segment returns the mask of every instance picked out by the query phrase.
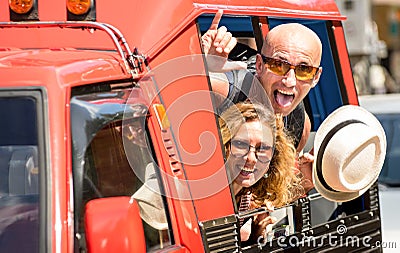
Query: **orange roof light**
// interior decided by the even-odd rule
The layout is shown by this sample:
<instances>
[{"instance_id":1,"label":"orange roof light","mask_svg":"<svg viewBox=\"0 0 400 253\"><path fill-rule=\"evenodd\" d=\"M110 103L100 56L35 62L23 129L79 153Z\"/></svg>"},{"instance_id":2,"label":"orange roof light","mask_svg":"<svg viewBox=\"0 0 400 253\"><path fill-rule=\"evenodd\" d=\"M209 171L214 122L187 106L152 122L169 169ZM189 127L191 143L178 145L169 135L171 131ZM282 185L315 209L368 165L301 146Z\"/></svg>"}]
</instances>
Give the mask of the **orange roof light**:
<instances>
[{"instance_id":1,"label":"orange roof light","mask_svg":"<svg viewBox=\"0 0 400 253\"><path fill-rule=\"evenodd\" d=\"M76 15L82 15L88 13L92 6L92 0L67 0L67 7L68 11Z\"/></svg>"},{"instance_id":2,"label":"orange roof light","mask_svg":"<svg viewBox=\"0 0 400 253\"><path fill-rule=\"evenodd\" d=\"M29 12L32 8L35 0L9 0L9 5L10 9L16 13L21 14L25 14Z\"/></svg>"}]
</instances>

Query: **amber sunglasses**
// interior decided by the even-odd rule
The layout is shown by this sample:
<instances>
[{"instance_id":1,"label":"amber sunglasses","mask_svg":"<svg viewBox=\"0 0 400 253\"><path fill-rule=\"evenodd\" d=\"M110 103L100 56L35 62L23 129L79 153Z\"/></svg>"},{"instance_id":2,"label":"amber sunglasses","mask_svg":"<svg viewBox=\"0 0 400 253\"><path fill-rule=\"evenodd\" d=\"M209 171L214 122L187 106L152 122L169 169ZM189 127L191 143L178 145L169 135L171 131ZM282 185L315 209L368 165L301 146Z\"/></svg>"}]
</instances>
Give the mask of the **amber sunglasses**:
<instances>
[{"instance_id":1,"label":"amber sunglasses","mask_svg":"<svg viewBox=\"0 0 400 253\"><path fill-rule=\"evenodd\" d=\"M294 69L295 75L298 80L304 81L311 80L315 75L319 67L315 67L302 64L298 65L293 65L288 62L284 60L276 59L268 57L265 56L261 54L263 61L267 66L267 68L276 74L282 76L286 75L289 71L290 69Z\"/></svg>"}]
</instances>

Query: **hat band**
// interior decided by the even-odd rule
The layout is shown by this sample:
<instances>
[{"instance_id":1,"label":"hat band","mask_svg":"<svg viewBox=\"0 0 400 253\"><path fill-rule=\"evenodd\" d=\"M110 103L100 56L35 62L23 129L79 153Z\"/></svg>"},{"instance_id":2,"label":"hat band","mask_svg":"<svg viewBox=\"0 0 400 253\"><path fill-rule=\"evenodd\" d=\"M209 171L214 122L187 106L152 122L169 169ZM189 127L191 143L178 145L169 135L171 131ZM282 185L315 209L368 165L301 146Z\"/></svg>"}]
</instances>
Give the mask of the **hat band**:
<instances>
[{"instance_id":1,"label":"hat band","mask_svg":"<svg viewBox=\"0 0 400 253\"><path fill-rule=\"evenodd\" d=\"M361 121L352 119L353 120L347 120L340 123L334 127L327 133L325 137L321 143L320 148L317 155L316 167L317 177L319 178L320 182L326 189L334 192L338 192L338 191L329 186L325 180L322 171L322 159L326 148L329 142L336 133L341 129L351 124L357 123L361 123L365 125L365 123Z\"/></svg>"}]
</instances>

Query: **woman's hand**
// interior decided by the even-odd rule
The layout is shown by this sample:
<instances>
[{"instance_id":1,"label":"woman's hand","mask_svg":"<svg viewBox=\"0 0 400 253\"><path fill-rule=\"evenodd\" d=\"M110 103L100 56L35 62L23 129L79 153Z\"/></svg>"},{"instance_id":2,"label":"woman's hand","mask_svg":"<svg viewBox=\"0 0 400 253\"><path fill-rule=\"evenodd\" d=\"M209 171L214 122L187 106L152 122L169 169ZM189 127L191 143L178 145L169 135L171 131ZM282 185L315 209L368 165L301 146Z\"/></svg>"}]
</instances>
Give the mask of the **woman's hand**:
<instances>
[{"instance_id":1,"label":"woman's hand","mask_svg":"<svg viewBox=\"0 0 400 253\"><path fill-rule=\"evenodd\" d=\"M248 219L241 227L240 230L240 235L241 241L248 241L251 236L252 240L252 241L257 242L259 237L261 236L265 238L269 232L271 232L273 224L276 223L277 219L276 218L269 215L269 213L264 213L262 214L257 215L253 223L253 218Z\"/></svg>"},{"instance_id":2,"label":"woman's hand","mask_svg":"<svg viewBox=\"0 0 400 253\"><path fill-rule=\"evenodd\" d=\"M254 235L257 239L258 238L262 235L265 239L267 235L267 234L272 231L272 228L275 223L276 223L277 219L274 217L269 215L269 213L265 213L257 216L254 223L255 232Z\"/></svg>"},{"instance_id":3,"label":"woman's hand","mask_svg":"<svg viewBox=\"0 0 400 253\"><path fill-rule=\"evenodd\" d=\"M269 214L270 211L271 213L274 209L272 202L268 202L266 206L269 211L269 212L258 214L255 218L253 226L254 231L252 237L257 241L260 236L262 236L265 238L268 232L271 232L273 224L277 223L277 219Z\"/></svg>"}]
</instances>

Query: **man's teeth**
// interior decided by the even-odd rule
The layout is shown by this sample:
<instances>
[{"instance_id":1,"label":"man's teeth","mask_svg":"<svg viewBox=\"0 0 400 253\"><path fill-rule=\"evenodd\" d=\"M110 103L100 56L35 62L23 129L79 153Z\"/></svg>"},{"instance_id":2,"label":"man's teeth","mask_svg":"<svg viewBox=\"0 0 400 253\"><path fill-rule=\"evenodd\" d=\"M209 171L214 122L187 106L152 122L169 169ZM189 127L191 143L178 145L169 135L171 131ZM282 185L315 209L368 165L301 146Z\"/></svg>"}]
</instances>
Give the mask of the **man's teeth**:
<instances>
[{"instance_id":1,"label":"man's teeth","mask_svg":"<svg viewBox=\"0 0 400 253\"><path fill-rule=\"evenodd\" d=\"M290 95L290 96L295 94L292 92L290 92L282 90L278 90L278 92L283 94L286 95Z\"/></svg>"}]
</instances>

